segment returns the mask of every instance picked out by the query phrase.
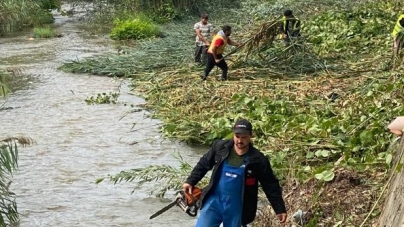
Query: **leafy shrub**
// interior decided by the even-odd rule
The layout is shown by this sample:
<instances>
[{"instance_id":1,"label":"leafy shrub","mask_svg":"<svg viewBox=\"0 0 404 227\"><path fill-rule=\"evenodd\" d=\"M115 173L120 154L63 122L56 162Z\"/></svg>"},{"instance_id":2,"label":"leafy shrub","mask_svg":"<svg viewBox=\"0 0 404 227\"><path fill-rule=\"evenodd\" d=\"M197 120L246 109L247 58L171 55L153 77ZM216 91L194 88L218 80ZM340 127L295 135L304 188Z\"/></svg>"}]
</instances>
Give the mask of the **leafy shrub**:
<instances>
[{"instance_id":1,"label":"leafy shrub","mask_svg":"<svg viewBox=\"0 0 404 227\"><path fill-rule=\"evenodd\" d=\"M175 19L176 19L180 18L180 14L178 9L173 6L172 4L168 3L164 3L164 4L160 6L152 12L151 13L153 21L160 24L169 22Z\"/></svg>"},{"instance_id":2,"label":"leafy shrub","mask_svg":"<svg viewBox=\"0 0 404 227\"><path fill-rule=\"evenodd\" d=\"M41 8L44 9L48 10L49 9L59 9L61 6L61 1L59 0L39 0L38 2Z\"/></svg>"},{"instance_id":3,"label":"leafy shrub","mask_svg":"<svg viewBox=\"0 0 404 227\"><path fill-rule=\"evenodd\" d=\"M140 39L152 37L158 37L161 33L159 27L151 21L148 17L144 16L137 16L136 18L123 20L121 19L115 19L114 24L115 27L112 30L110 34L110 38L117 40Z\"/></svg>"},{"instance_id":4,"label":"leafy shrub","mask_svg":"<svg viewBox=\"0 0 404 227\"><path fill-rule=\"evenodd\" d=\"M305 21L304 32L308 37L309 42L313 43L317 48L319 54L330 52L344 53L348 47L354 53L368 53L373 50L373 46L380 46L390 41L390 34L398 15L392 15L391 11L391 7L388 3L382 2L376 2L352 9L338 12L334 11L328 11L318 15L314 16L311 20ZM373 10L377 8L379 10Z\"/></svg>"},{"instance_id":5,"label":"leafy shrub","mask_svg":"<svg viewBox=\"0 0 404 227\"><path fill-rule=\"evenodd\" d=\"M54 22L54 18L52 14L52 13L44 11L44 13L37 16L35 24L39 25L48 24L52 24Z\"/></svg>"}]
</instances>

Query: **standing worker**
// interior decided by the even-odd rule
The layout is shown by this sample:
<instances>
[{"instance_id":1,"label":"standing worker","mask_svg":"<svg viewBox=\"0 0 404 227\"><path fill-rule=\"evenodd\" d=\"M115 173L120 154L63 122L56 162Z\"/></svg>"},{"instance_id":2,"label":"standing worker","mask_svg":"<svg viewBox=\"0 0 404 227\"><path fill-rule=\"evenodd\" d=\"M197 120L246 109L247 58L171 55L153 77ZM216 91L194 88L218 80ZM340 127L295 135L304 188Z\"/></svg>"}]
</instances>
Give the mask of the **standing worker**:
<instances>
[{"instance_id":1,"label":"standing worker","mask_svg":"<svg viewBox=\"0 0 404 227\"><path fill-rule=\"evenodd\" d=\"M213 169L209 185L203 191L201 199L201 211L195 227L218 227L222 222L224 227L237 227L244 226L252 222L255 218L257 209L258 191L258 183L259 181L265 194L271 205L278 217L280 223L286 223L287 215L284 201L282 197L282 190L277 179L272 171L270 163L267 157L253 146L251 142L252 134L252 126L250 122L244 119L239 119L233 127L233 131L234 135L232 140L218 140L214 142L209 150L199 161L193 169L190 175L182 186L184 191L189 192L205 175L208 171Z\"/></svg>"},{"instance_id":2,"label":"standing worker","mask_svg":"<svg viewBox=\"0 0 404 227\"><path fill-rule=\"evenodd\" d=\"M300 29L301 23L299 19L293 15L293 11L291 10L285 10L282 17L280 27L282 38L284 40L285 44L289 44L291 39L289 38L295 38L300 37Z\"/></svg>"},{"instance_id":3,"label":"standing worker","mask_svg":"<svg viewBox=\"0 0 404 227\"><path fill-rule=\"evenodd\" d=\"M213 33L213 28L212 24L208 23L208 14L202 12L201 17L201 21L198 22L194 24L194 29L196 34L195 49L195 54L194 59L196 63L199 63L203 65L206 65L207 57L207 48L208 48L210 44L209 39L210 38L212 33Z\"/></svg>"},{"instance_id":4,"label":"standing worker","mask_svg":"<svg viewBox=\"0 0 404 227\"><path fill-rule=\"evenodd\" d=\"M398 18L392 33L393 41L393 70L395 67L395 62L399 56L399 53L402 48L403 35L404 27L404 14L401 14Z\"/></svg>"},{"instance_id":5,"label":"standing worker","mask_svg":"<svg viewBox=\"0 0 404 227\"><path fill-rule=\"evenodd\" d=\"M240 46L240 44L230 39L230 36L232 32L231 27L227 25L223 26L221 31L220 31L214 36L212 41L207 52L208 52L208 58L207 63L202 80L205 81L210 72L214 67L215 65L219 67L222 71L222 75L221 79L222 81L227 80L228 67L226 62L224 58L223 57L223 53L226 45L228 44L234 46Z\"/></svg>"}]
</instances>

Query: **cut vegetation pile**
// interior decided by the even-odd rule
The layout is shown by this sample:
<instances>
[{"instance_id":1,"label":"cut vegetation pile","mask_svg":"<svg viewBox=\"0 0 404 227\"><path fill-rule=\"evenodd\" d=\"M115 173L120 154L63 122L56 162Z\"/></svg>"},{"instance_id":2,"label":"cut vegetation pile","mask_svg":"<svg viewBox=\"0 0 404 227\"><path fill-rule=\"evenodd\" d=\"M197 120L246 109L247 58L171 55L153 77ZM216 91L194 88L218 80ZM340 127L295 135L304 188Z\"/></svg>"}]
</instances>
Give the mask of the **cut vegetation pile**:
<instances>
[{"instance_id":1,"label":"cut vegetation pile","mask_svg":"<svg viewBox=\"0 0 404 227\"><path fill-rule=\"evenodd\" d=\"M214 139L231 138L231 127L235 119L242 117L251 120L255 129L254 144L271 158L271 163L284 186L290 217L300 209L307 213L304 226L361 226L370 226L380 212L380 205L371 210L384 185L394 154L394 149L389 149L394 138L386 129L387 124L397 116L402 115L404 108L402 104L404 84L401 68L390 72L392 40L389 36L398 15L399 2L370 1L355 5L347 4L345 8L336 9L332 6L320 5L316 8L308 8L302 16L295 14L303 20L302 38L286 48L281 41L275 39L277 32L277 15L248 25L236 20L245 17L246 21L257 16L259 4L246 3L243 8L231 9L224 15L219 12L209 14L215 25L230 24L233 28L233 39L246 44L227 58L230 70L229 81L220 82L215 79L222 72L213 70L206 83L199 80L203 69L192 62L194 35L191 27L198 19L190 20L164 25L164 38L136 42L133 47L128 47L118 55L67 63L62 68L74 72L113 76L126 76L133 79L133 89L148 101L147 108L152 109L152 116L163 120L162 131L166 137L194 144L210 144ZM278 226L277 222L264 224L275 217L267 210L263 210L264 215L257 219L254 226ZM137 175L130 178L118 176L113 179L135 180ZM265 12L260 8L263 14L275 10L271 7Z\"/></svg>"}]
</instances>

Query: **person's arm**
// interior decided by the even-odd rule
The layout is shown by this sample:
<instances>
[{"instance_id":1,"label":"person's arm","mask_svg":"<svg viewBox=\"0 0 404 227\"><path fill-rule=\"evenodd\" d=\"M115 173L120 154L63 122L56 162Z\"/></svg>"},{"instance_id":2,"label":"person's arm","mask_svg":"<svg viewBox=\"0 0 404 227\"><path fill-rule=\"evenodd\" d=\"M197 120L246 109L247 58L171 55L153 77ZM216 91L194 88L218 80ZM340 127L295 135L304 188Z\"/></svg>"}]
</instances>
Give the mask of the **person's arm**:
<instances>
[{"instance_id":1,"label":"person's arm","mask_svg":"<svg viewBox=\"0 0 404 227\"><path fill-rule=\"evenodd\" d=\"M212 169L215 163L214 159L216 151L215 152L216 143L219 141L215 141L211 146L207 153L202 156L196 165L193 169L183 185L183 190L185 191L189 190L191 191L193 186L194 186L205 176L208 171Z\"/></svg>"},{"instance_id":2,"label":"person's arm","mask_svg":"<svg viewBox=\"0 0 404 227\"><path fill-rule=\"evenodd\" d=\"M285 18L283 22L282 20L281 27L281 29L280 29L283 36L283 38L289 37L288 36L288 32L289 22L290 24L289 18Z\"/></svg>"},{"instance_id":3,"label":"person's arm","mask_svg":"<svg viewBox=\"0 0 404 227\"><path fill-rule=\"evenodd\" d=\"M264 156L262 158L262 171L260 175L259 173L258 179L262 187L264 192L272 207L277 215L280 222L283 223L286 221L287 215L286 210L285 203L282 196L282 189L279 183L279 181L274 174L271 167L269 160Z\"/></svg>"},{"instance_id":4,"label":"person's arm","mask_svg":"<svg viewBox=\"0 0 404 227\"><path fill-rule=\"evenodd\" d=\"M284 25L284 21L282 20L280 21L279 22L279 29L280 33L284 34L285 30Z\"/></svg>"},{"instance_id":5,"label":"person's arm","mask_svg":"<svg viewBox=\"0 0 404 227\"><path fill-rule=\"evenodd\" d=\"M206 44L206 45L210 45L209 41L206 40L203 36L199 28L196 28L195 30L196 34L200 40Z\"/></svg>"},{"instance_id":6,"label":"person's arm","mask_svg":"<svg viewBox=\"0 0 404 227\"><path fill-rule=\"evenodd\" d=\"M237 46L237 47L241 45L240 43L239 45L239 43L232 40L233 39L228 38L228 44L233 46Z\"/></svg>"}]
</instances>

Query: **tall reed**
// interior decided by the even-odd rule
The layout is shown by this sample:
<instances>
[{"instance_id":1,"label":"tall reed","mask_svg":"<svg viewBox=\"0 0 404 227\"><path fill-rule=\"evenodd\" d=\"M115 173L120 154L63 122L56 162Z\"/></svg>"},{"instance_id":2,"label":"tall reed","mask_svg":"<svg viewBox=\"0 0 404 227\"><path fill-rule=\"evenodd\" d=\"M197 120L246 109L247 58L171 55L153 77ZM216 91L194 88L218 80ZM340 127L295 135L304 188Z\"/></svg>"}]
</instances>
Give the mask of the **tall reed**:
<instances>
[{"instance_id":1,"label":"tall reed","mask_svg":"<svg viewBox=\"0 0 404 227\"><path fill-rule=\"evenodd\" d=\"M48 9L44 8L50 4L44 4L53 0L45 0L41 1L31 0L0 0L0 35L4 35L20 30L25 27L29 27L42 24L45 18L45 17L49 17L49 13Z\"/></svg>"}]
</instances>

